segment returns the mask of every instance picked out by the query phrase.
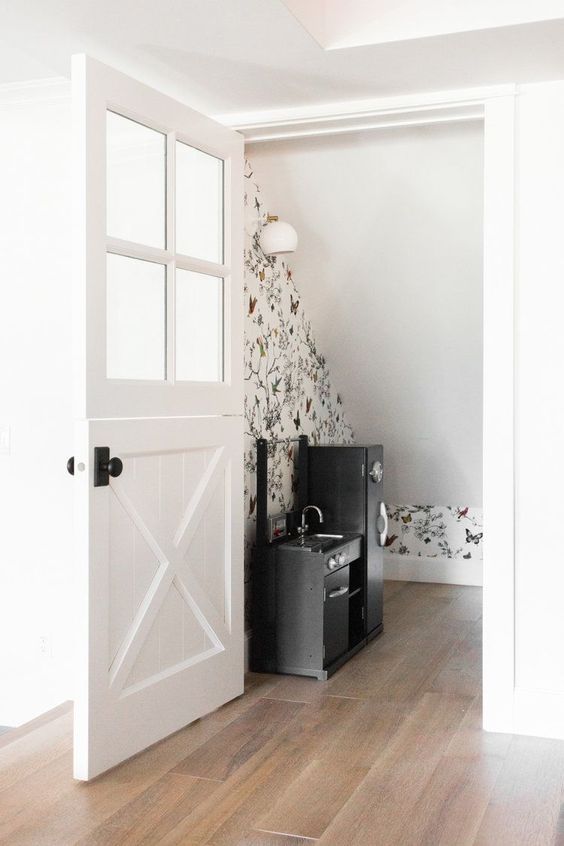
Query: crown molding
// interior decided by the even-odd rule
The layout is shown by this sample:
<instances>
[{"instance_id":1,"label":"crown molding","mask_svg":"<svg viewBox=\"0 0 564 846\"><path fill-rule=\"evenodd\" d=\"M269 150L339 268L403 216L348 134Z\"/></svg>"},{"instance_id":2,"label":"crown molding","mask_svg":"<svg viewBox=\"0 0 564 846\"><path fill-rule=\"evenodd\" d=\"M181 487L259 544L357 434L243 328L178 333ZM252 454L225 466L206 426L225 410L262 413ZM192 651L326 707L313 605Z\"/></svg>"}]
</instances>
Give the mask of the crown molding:
<instances>
[{"instance_id":1,"label":"crown molding","mask_svg":"<svg viewBox=\"0 0 564 846\"><path fill-rule=\"evenodd\" d=\"M484 104L491 99L516 94L516 85L495 86L356 101L351 101L329 104L217 116L216 120L242 133L248 143L336 134L386 128L483 119Z\"/></svg>"},{"instance_id":2,"label":"crown molding","mask_svg":"<svg viewBox=\"0 0 564 846\"><path fill-rule=\"evenodd\" d=\"M55 103L70 100L71 94L71 81L65 77L50 77L19 82L0 84L0 106L21 106L36 103Z\"/></svg>"}]
</instances>

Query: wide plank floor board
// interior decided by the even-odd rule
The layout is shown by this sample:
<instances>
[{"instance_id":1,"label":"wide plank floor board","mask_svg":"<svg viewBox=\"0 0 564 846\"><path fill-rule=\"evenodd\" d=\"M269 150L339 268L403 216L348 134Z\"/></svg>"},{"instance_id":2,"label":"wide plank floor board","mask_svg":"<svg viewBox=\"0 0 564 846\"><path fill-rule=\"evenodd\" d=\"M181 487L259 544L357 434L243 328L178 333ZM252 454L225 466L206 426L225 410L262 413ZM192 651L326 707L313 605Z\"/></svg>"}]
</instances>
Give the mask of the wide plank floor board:
<instances>
[{"instance_id":1,"label":"wide plank floor board","mask_svg":"<svg viewBox=\"0 0 564 846\"><path fill-rule=\"evenodd\" d=\"M72 715L67 706L2 740L0 747L0 844L12 846L346 846L564 846L564 742L483 732L481 728L481 592L480 588L391 581L385 585L385 631L326 682L290 676L247 674L245 694L88 784L74 783L71 775Z\"/></svg>"}]
</instances>

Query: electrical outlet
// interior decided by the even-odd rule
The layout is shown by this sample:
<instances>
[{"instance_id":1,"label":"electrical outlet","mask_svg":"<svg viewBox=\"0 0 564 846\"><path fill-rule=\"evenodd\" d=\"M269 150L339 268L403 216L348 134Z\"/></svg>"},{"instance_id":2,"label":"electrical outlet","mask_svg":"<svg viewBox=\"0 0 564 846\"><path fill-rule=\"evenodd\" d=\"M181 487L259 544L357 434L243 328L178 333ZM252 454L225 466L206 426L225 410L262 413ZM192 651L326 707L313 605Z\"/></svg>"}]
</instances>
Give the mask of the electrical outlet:
<instances>
[{"instance_id":1,"label":"electrical outlet","mask_svg":"<svg viewBox=\"0 0 564 846\"><path fill-rule=\"evenodd\" d=\"M40 654L46 658L52 657L51 641L50 637L46 635L39 636L39 648Z\"/></svg>"}]
</instances>

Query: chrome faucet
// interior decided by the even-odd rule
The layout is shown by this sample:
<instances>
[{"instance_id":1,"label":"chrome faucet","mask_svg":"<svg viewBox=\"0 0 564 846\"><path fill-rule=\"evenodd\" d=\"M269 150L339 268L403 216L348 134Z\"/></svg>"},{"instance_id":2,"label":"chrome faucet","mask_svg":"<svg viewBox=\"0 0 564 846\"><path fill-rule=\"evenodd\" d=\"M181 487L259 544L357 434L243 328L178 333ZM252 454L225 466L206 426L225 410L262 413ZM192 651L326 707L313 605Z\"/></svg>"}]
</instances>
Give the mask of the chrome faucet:
<instances>
[{"instance_id":1,"label":"chrome faucet","mask_svg":"<svg viewBox=\"0 0 564 846\"><path fill-rule=\"evenodd\" d=\"M306 521L306 513L310 508L316 511L319 517L319 523L322 524L323 522L323 515L321 510L317 506L311 505L307 505L302 511L301 535L303 539L308 528Z\"/></svg>"}]
</instances>

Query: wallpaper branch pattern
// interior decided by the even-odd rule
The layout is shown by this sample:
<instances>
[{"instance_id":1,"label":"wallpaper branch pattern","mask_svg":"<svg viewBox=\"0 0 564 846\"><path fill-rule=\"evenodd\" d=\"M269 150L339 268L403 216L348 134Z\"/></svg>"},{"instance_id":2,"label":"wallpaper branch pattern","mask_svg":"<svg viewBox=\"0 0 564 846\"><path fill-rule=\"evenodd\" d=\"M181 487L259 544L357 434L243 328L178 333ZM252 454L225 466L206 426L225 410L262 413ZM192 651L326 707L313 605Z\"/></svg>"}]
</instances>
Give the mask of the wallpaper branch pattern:
<instances>
[{"instance_id":1,"label":"wallpaper branch pattern","mask_svg":"<svg viewBox=\"0 0 564 846\"><path fill-rule=\"evenodd\" d=\"M387 505L389 523L387 552L400 555L425 558L470 559L481 559L483 535L482 520L482 510L465 506Z\"/></svg>"},{"instance_id":2,"label":"wallpaper branch pattern","mask_svg":"<svg viewBox=\"0 0 564 846\"><path fill-rule=\"evenodd\" d=\"M244 290L246 314L244 355L246 440L245 447L245 492L246 524L245 539L246 581L248 577L250 557L255 537L256 509L256 460L255 439L261 437L285 441L281 446L269 448L269 513L278 513L291 509L297 482L295 463L298 453L290 439L302 434L308 435L311 443L347 443L353 440L352 429L346 418L341 397L332 387L326 361L318 348L311 324L306 315L288 263L280 258L264 255L258 240L268 212L248 161L245 171L245 283Z\"/></svg>"}]
</instances>

